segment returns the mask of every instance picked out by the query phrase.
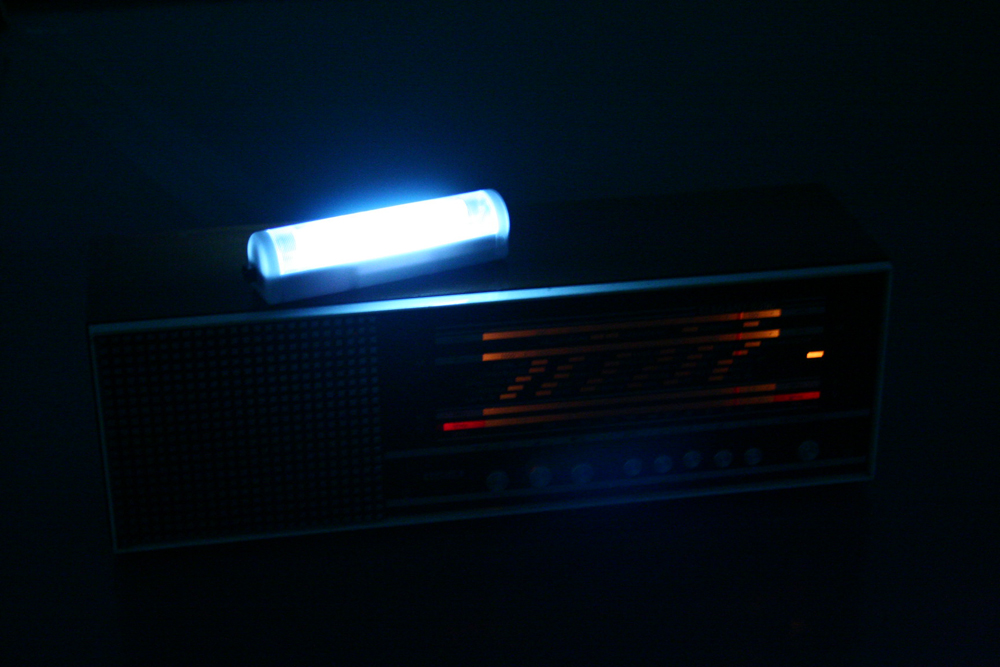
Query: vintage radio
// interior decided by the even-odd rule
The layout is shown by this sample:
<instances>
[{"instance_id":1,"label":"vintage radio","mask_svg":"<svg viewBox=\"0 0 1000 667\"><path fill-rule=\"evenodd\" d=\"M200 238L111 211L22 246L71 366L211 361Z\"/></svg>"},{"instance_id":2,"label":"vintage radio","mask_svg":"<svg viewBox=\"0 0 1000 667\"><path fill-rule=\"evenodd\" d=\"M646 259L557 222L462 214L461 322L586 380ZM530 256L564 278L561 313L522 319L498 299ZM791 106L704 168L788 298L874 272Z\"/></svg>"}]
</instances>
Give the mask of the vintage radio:
<instances>
[{"instance_id":1,"label":"vintage radio","mask_svg":"<svg viewBox=\"0 0 1000 667\"><path fill-rule=\"evenodd\" d=\"M826 192L814 185L665 197L511 207L509 255L505 260L277 307L265 305L241 278L248 235L259 228L208 230L138 238L108 238L96 241L90 293L90 339L114 546L120 551L403 524L867 479L873 475L890 265Z\"/></svg>"}]
</instances>

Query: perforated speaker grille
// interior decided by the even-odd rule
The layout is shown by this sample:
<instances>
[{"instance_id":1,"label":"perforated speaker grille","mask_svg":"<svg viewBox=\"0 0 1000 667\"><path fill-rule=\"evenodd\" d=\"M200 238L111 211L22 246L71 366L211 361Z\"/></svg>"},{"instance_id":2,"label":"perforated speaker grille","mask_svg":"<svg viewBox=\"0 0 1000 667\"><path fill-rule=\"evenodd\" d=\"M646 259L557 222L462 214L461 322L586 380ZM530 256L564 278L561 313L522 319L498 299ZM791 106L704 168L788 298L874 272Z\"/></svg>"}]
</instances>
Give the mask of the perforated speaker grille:
<instances>
[{"instance_id":1,"label":"perforated speaker grille","mask_svg":"<svg viewBox=\"0 0 1000 667\"><path fill-rule=\"evenodd\" d=\"M341 316L206 327L106 334L93 338L108 479L117 549L121 550L253 536L305 532L380 519L383 509L377 337L373 316Z\"/></svg>"}]
</instances>

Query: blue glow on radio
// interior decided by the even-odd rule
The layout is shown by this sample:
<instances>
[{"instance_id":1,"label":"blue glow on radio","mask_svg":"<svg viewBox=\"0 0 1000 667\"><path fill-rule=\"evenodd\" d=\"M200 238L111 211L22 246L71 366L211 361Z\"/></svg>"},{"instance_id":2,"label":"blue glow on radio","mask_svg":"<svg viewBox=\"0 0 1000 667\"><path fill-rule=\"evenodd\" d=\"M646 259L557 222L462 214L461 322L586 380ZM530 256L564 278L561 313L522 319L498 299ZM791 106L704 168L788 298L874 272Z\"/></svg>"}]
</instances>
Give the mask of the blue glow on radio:
<instances>
[{"instance_id":1,"label":"blue glow on radio","mask_svg":"<svg viewBox=\"0 0 1000 667\"><path fill-rule=\"evenodd\" d=\"M481 190L467 193L323 219L260 231L250 236L247 249L248 261L259 275L256 285L268 302L275 303L346 290L506 257L509 217L504 200L494 190Z\"/></svg>"}]
</instances>

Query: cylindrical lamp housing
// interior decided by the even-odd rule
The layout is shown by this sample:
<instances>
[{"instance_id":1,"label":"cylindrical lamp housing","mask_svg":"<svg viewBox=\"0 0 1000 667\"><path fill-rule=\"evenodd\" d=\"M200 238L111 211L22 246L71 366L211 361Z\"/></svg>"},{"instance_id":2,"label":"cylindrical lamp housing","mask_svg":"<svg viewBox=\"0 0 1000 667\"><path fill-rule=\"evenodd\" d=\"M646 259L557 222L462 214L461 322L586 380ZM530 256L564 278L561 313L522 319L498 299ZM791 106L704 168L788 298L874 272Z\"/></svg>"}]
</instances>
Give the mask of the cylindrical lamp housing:
<instances>
[{"instance_id":1,"label":"cylindrical lamp housing","mask_svg":"<svg viewBox=\"0 0 1000 667\"><path fill-rule=\"evenodd\" d=\"M480 190L472 192L318 220L260 231L250 235L247 248L248 263L255 271L254 285L269 304L282 303L401 279L503 258L508 253L509 215L503 199L495 190Z\"/></svg>"}]
</instances>

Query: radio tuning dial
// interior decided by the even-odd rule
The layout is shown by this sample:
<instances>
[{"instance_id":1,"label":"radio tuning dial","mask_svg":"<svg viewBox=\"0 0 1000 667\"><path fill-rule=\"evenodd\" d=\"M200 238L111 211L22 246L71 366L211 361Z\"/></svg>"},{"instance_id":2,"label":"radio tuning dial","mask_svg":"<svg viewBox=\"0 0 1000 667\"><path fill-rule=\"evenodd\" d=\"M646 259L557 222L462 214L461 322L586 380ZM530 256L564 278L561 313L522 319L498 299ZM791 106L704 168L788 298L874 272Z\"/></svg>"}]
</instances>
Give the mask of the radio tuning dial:
<instances>
[{"instance_id":1,"label":"radio tuning dial","mask_svg":"<svg viewBox=\"0 0 1000 667\"><path fill-rule=\"evenodd\" d=\"M545 466L534 466L529 471L529 481L532 487L539 488L546 487L551 482L552 476L551 470Z\"/></svg>"},{"instance_id":2,"label":"radio tuning dial","mask_svg":"<svg viewBox=\"0 0 1000 667\"><path fill-rule=\"evenodd\" d=\"M689 469L697 468L701 464L702 456L700 452L696 450L690 450L683 455L682 459L684 464Z\"/></svg>"},{"instance_id":3,"label":"radio tuning dial","mask_svg":"<svg viewBox=\"0 0 1000 667\"><path fill-rule=\"evenodd\" d=\"M812 461L819 457L819 444L814 440L805 440L800 445L798 449L799 458L803 461Z\"/></svg>"},{"instance_id":4,"label":"radio tuning dial","mask_svg":"<svg viewBox=\"0 0 1000 667\"><path fill-rule=\"evenodd\" d=\"M571 468L571 476L574 482L580 484L586 484L593 480L594 476L594 468L589 464L585 463L581 463Z\"/></svg>"},{"instance_id":5,"label":"radio tuning dial","mask_svg":"<svg viewBox=\"0 0 1000 667\"><path fill-rule=\"evenodd\" d=\"M643 466L642 460L638 458L630 458L624 462L624 472L629 477L635 477L641 474Z\"/></svg>"},{"instance_id":6,"label":"radio tuning dial","mask_svg":"<svg viewBox=\"0 0 1000 667\"><path fill-rule=\"evenodd\" d=\"M716 465L721 468L727 467L732 463L733 455L731 451L726 449L717 451L713 458Z\"/></svg>"},{"instance_id":7,"label":"radio tuning dial","mask_svg":"<svg viewBox=\"0 0 1000 667\"><path fill-rule=\"evenodd\" d=\"M673 463L671 457L667 455L660 455L655 458L653 463L654 469L657 473L662 474L669 472L673 468Z\"/></svg>"},{"instance_id":8,"label":"radio tuning dial","mask_svg":"<svg viewBox=\"0 0 1000 667\"><path fill-rule=\"evenodd\" d=\"M486 479L486 485L489 490L494 492L498 492L507 488L510 480L508 474L502 470L496 470L489 473Z\"/></svg>"}]
</instances>

